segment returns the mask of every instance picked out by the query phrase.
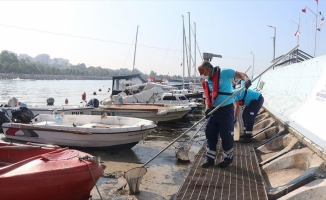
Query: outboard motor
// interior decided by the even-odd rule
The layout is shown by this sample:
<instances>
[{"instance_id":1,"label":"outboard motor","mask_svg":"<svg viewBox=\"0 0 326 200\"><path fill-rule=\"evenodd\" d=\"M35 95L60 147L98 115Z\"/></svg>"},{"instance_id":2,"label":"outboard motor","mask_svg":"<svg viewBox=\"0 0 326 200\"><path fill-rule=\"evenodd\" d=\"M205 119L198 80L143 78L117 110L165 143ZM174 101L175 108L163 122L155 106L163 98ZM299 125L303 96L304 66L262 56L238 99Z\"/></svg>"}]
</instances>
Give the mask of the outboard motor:
<instances>
[{"instance_id":1,"label":"outboard motor","mask_svg":"<svg viewBox=\"0 0 326 200\"><path fill-rule=\"evenodd\" d=\"M47 101L47 105L53 105L54 103L54 98L48 98Z\"/></svg>"},{"instance_id":2,"label":"outboard motor","mask_svg":"<svg viewBox=\"0 0 326 200\"><path fill-rule=\"evenodd\" d=\"M98 108L99 106L99 100L95 98L94 98L90 100L87 105L89 106L93 106L94 108Z\"/></svg>"},{"instance_id":3,"label":"outboard motor","mask_svg":"<svg viewBox=\"0 0 326 200\"><path fill-rule=\"evenodd\" d=\"M32 111L26 107L16 107L18 108L14 108L11 112L12 112L12 121L16 123L30 123L30 122L34 117L34 115Z\"/></svg>"},{"instance_id":4,"label":"outboard motor","mask_svg":"<svg viewBox=\"0 0 326 200\"><path fill-rule=\"evenodd\" d=\"M0 133L3 133L2 124L8 122L10 122L10 119L6 110L4 109L0 109Z\"/></svg>"}]
</instances>

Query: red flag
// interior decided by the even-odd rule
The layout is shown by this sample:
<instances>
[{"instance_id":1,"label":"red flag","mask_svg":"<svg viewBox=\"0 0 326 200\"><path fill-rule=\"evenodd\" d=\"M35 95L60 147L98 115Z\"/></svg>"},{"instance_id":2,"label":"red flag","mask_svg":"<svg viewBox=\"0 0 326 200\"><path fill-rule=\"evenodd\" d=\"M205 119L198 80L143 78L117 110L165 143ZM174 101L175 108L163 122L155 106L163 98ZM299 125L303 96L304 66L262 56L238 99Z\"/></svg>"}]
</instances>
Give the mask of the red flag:
<instances>
[{"instance_id":1,"label":"red flag","mask_svg":"<svg viewBox=\"0 0 326 200\"><path fill-rule=\"evenodd\" d=\"M301 10L303 11L302 12L306 13L306 8L305 8Z\"/></svg>"},{"instance_id":2,"label":"red flag","mask_svg":"<svg viewBox=\"0 0 326 200\"><path fill-rule=\"evenodd\" d=\"M300 34L299 30L297 30L294 35L295 36L300 36Z\"/></svg>"},{"instance_id":3,"label":"red flag","mask_svg":"<svg viewBox=\"0 0 326 200\"><path fill-rule=\"evenodd\" d=\"M318 5L318 0L316 0L316 1Z\"/></svg>"}]
</instances>

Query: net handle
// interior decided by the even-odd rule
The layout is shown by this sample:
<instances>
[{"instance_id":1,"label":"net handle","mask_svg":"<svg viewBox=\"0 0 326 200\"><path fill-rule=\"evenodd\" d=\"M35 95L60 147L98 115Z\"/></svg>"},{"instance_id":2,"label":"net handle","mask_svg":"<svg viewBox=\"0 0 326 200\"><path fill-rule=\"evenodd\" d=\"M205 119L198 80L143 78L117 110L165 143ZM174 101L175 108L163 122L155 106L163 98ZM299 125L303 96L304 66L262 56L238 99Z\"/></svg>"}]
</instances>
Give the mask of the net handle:
<instances>
[{"instance_id":1,"label":"net handle","mask_svg":"<svg viewBox=\"0 0 326 200\"><path fill-rule=\"evenodd\" d=\"M190 139L188 143L189 144L193 143L192 142L192 141L201 129L206 123L203 123L199 128L193 135Z\"/></svg>"},{"instance_id":2,"label":"net handle","mask_svg":"<svg viewBox=\"0 0 326 200\"><path fill-rule=\"evenodd\" d=\"M164 148L145 163L142 165L145 166L159 155L173 144L178 140L185 134L195 127L201 122L206 119L206 116L205 116L197 122L192 126L185 131L185 132L181 134L174 140L170 143ZM257 78L261 76L267 71L273 67L279 62L295 50L300 46L298 45L297 45L287 53L282 56L276 60L273 64L266 69L252 80L253 83ZM233 93L230 97L225 100L211 111L208 115L210 115L213 113L223 105L230 100L236 95L242 91L245 87L241 87L237 92Z\"/></svg>"}]
</instances>

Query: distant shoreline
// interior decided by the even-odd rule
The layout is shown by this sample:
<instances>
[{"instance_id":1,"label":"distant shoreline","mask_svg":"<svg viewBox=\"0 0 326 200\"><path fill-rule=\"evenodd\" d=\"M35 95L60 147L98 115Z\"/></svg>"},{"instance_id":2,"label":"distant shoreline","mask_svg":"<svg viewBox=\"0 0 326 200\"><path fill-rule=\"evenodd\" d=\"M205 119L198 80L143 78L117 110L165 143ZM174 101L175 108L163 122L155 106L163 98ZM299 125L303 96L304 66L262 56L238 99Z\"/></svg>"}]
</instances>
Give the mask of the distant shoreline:
<instances>
[{"instance_id":1,"label":"distant shoreline","mask_svg":"<svg viewBox=\"0 0 326 200\"><path fill-rule=\"evenodd\" d=\"M112 77L107 77L89 76L82 76L64 75L54 75L36 74L16 74L0 73L0 78L1 80L6 79L18 79L16 78L23 79L44 80L112 80Z\"/></svg>"}]
</instances>

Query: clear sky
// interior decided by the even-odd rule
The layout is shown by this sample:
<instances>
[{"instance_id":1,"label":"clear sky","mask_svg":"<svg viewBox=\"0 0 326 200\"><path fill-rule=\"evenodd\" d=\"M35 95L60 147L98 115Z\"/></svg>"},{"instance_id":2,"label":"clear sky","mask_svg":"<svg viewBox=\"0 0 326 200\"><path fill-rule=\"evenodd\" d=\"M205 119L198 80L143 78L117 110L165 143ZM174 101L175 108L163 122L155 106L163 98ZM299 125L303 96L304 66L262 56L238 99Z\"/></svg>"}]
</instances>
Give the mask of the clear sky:
<instances>
[{"instance_id":1,"label":"clear sky","mask_svg":"<svg viewBox=\"0 0 326 200\"><path fill-rule=\"evenodd\" d=\"M297 29L300 15L300 27L299 48L313 56L315 45L315 24L312 24L317 8L317 0L238 0L222 0L208 1L200 0L186 1L170 0L114 1L0 1L0 50L7 50L20 54L27 54L33 57L43 53L48 54L52 58L62 58L67 59L73 64L84 63L88 66L116 69L123 68L133 69L134 52L137 26L139 26L135 64L135 68L147 74L152 70L159 74L182 75L184 68L180 66L183 60L182 14L184 19L187 46L189 43L189 11L191 29L194 30L194 23L196 23L196 39L198 46L196 50L196 67L201 61L200 53L206 52L220 54L224 58L213 58L212 64L245 72L254 63L254 74L258 74L271 65L270 61L273 57L273 43L274 29L267 26L276 27L276 57L286 53L297 45L297 39L294 35ZM326 23L317 32L316 56L326 55ZM324 17L326 13L326 0L319 0L318 9ZM194 38L192 34L191 39L191 51L194 58ZM301 11L306 5L306 14ZM321 17L318 13L318 28ZM252 74L252 67L247 73ZM189 73L185 68L185 76Z\"/></svg>"}]
</instances>

